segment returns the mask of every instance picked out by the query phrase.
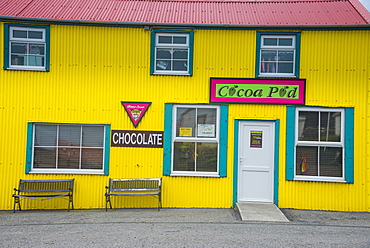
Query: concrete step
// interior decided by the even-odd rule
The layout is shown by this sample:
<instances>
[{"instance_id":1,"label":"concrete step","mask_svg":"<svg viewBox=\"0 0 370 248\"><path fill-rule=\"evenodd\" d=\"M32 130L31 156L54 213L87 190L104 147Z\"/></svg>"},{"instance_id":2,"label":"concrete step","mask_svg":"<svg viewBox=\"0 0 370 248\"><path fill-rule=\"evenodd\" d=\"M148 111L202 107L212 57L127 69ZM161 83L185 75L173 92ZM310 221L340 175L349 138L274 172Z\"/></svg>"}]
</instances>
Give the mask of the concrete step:
<instances>
[{"instance_id":1,"label":"concrete step","mask_svg":"<svg viewBox=\"0 0 370 248\"><path fill-rule=\"evenodd\" d=\"M289 221L277 206L273 204L265 203L237 203L236 206L237 210L238 210L243 221L266 221L285 222L289 222Z\"/></svg>"}]
</instances>

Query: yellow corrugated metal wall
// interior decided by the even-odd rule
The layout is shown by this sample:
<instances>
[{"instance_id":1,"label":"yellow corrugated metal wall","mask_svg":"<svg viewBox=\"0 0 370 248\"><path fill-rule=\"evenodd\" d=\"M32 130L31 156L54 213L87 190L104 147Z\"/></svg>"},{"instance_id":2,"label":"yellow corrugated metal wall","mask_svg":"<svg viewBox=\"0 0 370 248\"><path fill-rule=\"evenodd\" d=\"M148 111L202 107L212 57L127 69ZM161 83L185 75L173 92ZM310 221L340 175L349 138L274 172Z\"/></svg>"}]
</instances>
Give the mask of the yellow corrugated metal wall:
<instances>
[{"instance_id":1,"label":"yellow corrugated metal wall","mask_svg":"<svg viewBox=\"0 0 370 248\"><path fill-rule=\"evenodd\" d=\"M150 31L133 28L51 25L50 72L38 72L1 70L0 107L0 179L3 185L0 189L0 209L11 209L13 204L11 194L19 179L76 178L75 208L105 208L104 190L109 178L162 177L163 149L153 148L127 148L111 147L110 152L110 165L109 176L87 175L45 175L25 174L26 134L28 122L79 123L94 123L111 124L111 130L135 130L120 101L145 101L153 103L136 130L164 131L164 103L207 103L209 99L209 77L231 77L254 78L255 65L256 31L238 30L194 30L194 65L192 77L176 76L150 76ZM307 105L355 107L355 185L331 183L294 182L285 181L285 129L286 105L229 105L228 155L227 178L179 177L163 177L163 207L217 207L226 208L232 206L234 149L234 119L280 119L279 207L311 209L326 209L356 211L367 211L370 205L369 192L368 137L360 133L368 129L367 82L369 74L369 33L362 31L324 31L304 31L302 35L300 76L307 79ZM150 197L113 198L114 207L156 207L156 198ZM61 199L42 202L26 201L24 208L60 208L67 205L67 201ZM3 35L3 25L0 31Z\"/></svg>"},{"instance_id":2,"label":"yellow corrugated metal wall","mask_svg":"<svg viewBox=\"0 0 370 248\"><path fill-rule=\"evenodd\" d=\"M285 181L284 177L280 177L279 207L307 209L354 211L370 211L369 183L370 178L369 143L369 77L370 33L366 31L309 31L302 32L301 51L301 66L300 77L307 79L306 105L336 107L354 107L355 112L354 129L354 184L337 183ZM284 156L281 156L280 165L280 174L285 175ZM281 144L285 141L282 135Z\"/></svg>"}]
</instances>

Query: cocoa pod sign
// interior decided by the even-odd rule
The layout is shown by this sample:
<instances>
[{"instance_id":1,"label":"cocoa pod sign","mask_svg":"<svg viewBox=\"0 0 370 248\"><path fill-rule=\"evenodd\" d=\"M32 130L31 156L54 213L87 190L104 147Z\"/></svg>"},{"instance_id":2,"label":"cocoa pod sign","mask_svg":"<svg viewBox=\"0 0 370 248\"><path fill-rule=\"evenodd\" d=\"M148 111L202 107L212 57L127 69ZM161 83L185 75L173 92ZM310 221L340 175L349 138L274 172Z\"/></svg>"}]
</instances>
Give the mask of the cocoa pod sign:
<instances>
[{"instance_id":1,"label":"cocoa pod sign","mask_svg":"<svg viewBox=\"0 0 370 248\"><path fill-rule=\"evenodd\" d=\"M211 78L210 84L210 103L245 103L268 104L305 104L305 93L306 79L276 79L254 79L232 78Z\"/></svg>"}]
</instances>

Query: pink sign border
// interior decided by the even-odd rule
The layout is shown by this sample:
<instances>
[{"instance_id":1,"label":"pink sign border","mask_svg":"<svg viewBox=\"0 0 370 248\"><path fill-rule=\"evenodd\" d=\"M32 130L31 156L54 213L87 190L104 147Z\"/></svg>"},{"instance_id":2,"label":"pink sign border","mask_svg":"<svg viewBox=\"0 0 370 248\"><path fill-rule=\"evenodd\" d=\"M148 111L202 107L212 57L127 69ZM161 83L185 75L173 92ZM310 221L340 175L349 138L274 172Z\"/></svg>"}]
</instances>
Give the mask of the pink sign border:
<instances>
[{"instance_id":1,"label":"pink sign border","mask_svg":"<svg viewBox=\"0 0 370 248\"><path fill-rule=\"evenodd\" d=\"M121 101L121 103L129 117L135 128L136 128L150 106L152 102L135 102L125 101ZM139 105L143 105L144 107L142 111L142 113L139 119L137 120L135 120L132 116L132 112L131 114L126 106L126 104L130 104L135 105L133 104Z\"/></svg>"},{"instance_id":2,"label":"pink sign border","mask_svg":"<svg viewBox=\"0 0 370 248\"><path fill-rule=\"evenodd\" d=\"M246 103L269 104L294 104L305 105L306 79L264 79L242 78L210 78L210 103ZM216 97L216 84L263 84L286 85L299 85L299 95L298 99L291 99L269 98L242 98L220 97Z\"/></svg>"}]
</instances>

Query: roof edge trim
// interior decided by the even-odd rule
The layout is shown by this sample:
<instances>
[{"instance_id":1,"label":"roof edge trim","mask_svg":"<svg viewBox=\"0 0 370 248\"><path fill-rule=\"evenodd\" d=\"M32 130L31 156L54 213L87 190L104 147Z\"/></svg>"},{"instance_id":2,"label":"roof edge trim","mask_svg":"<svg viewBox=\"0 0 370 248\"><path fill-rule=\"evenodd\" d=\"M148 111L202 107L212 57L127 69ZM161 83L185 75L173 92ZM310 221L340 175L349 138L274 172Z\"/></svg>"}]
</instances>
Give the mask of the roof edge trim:
<instances>
[{"instance_id":1,"label":"roof edge trim","mask_svg":"<svg viewBox=\"0 0 370 248\"><path fill-rule=\"evenodd\" d=\"M254 25L232 24L209 24L201 23L203 24L193 23L157 23L143 22L145 23L137 22L113 22L91 21L70 20L58 19L48 19L36 18L20 17L4 16L0 16L0 22L22 22L44 24L74 25L99 26L108 26L115 27L113 26L128 27L140 27L149 26L157 28L159 27L174 28L182 28L180 29L197 27L200 28L217 28L222 29L226 28L235 29L250 29L263 30L276 29L280 30L289 29L299 30L316 29L353 29L370 30L370 24L346 25Z\"/></svg>"}]
</instances>

